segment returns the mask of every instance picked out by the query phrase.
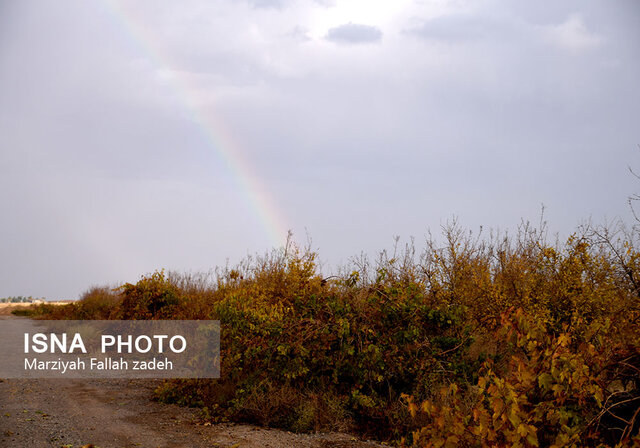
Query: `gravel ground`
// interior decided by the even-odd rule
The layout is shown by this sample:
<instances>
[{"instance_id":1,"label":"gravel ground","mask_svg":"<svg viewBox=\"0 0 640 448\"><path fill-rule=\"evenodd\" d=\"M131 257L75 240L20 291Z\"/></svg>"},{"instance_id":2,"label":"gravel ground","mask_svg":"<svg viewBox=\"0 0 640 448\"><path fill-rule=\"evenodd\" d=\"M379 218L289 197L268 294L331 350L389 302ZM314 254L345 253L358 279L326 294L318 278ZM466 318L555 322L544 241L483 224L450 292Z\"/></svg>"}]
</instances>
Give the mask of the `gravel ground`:
<instances>
[{"instance_id":1,"label":"gravel ground","mask_svg":"<svg viewBox=\"0 0 640 448\"><path fill-rule=\"evenodd\" d=\"M0 448L80 448L88 445L101 448L191 448L214 447L280 448L291 447L318 448L367 448L384 446L373 442L361 441L347 434L338 433L318 434L294 434L289 432L246 425L223 424L211 425L201 425L196 410L152 401L152 392L159 380L82 379L0 379ZM13 317L1 316L0 321Z\"/></svg>"},{"instance_id":2,"label":"gravel ground","mask_svg":"<svg viewBox=\"0 0 640 448\"><path fill-rule=\"evenodd\" d=\"M50 447L70 447L79 448L89 443L101 448L120 447L179 448L222 447L255 447L360 448L382 446L372 442L360 441L349 435L337 433L321 434L294 434L289 432L246 425L223 424L207 426L199 424L196 410L151 401L151 393L154 386L154 381L132 380L58 380L12 379L0 381L0 447L27 447L31 448Z\"/></svg>"}]
</instances>

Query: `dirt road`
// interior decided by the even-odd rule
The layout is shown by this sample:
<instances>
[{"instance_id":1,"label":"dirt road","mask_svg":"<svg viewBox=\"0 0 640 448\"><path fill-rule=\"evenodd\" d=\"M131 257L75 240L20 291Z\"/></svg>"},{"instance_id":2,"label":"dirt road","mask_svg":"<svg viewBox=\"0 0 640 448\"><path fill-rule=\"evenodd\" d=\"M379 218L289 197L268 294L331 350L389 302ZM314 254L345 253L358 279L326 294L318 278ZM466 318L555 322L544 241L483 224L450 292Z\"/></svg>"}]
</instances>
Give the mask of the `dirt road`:
<instances>
[{"instance_id":1,"label":"dirt road","mask_svg":"<svg viewBox=\"0 0 640 448\"><path fill-rule=\"evenodd\" d=\"M247 425L224 424L205 426L200 424L196 410L152 401L152 391L157 382L148 380L26 379L0 379L0 447L13 448L46 448L79 448L89 443L101 448L138 448L269 447L273 448L298 447L312 448L329 447L360 448L381 446L370 442L359 441L346 434L328 434L298 435L283 431L259 428Z\"/></svg>"}]
</instances>

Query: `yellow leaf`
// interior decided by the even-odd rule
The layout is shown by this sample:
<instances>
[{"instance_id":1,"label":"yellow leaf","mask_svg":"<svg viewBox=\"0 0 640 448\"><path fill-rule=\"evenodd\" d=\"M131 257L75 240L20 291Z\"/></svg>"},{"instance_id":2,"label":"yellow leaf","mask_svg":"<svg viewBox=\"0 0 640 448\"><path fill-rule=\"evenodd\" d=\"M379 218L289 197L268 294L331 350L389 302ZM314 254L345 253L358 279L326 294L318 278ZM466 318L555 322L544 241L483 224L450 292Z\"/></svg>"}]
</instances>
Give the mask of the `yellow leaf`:
<instances>
[{"instance_id":1,"label":"yellow leaf","mask_svg":"<svg viewBox=\"0 0 640 448\"><path fill-rule=\"evenodd\" d=\"M416 417L415 416L417 412L418 408L416 404L412 402L410 402L408 406L408 409L412 417Z\"/></svg>"},{"instance_id":2,"label":"yellow leaf","mask_svg":"<svg viewBox=\"0 0 640 448\"><path fill-rule=\"evenodd\" d=\"M528 433L528 429L526 425L524 424L520 424L517 428L517 432L522 438L526 437Z\"/></svg>"},{"instance_id":3,"label":"yellow leaf","mask_svg":"<svg viewBox=\"0 0 640 448\"><path fill-rule=\"evenodd\" d=\"M531 432L527 435L526 439L529 444L538 448L539 444L536 433L535 432Z\"/></svg>"}]
</instances>

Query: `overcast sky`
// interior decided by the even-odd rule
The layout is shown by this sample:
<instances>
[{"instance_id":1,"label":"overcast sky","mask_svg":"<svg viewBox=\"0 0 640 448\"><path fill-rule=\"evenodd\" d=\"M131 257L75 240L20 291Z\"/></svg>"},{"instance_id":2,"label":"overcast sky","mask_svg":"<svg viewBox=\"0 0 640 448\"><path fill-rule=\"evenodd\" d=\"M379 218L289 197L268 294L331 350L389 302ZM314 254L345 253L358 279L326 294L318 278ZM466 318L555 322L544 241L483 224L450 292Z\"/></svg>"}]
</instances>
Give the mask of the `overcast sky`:
<instances>
[{"instance_id":1,"label":"overcast sky","mask_svg":"<svg viewBox=\"0 0 640 448\"><path fill-rule=\"evenodd\" d=\"M635 1L488 1L255 0L113 1L5 0L0 2L0 297L19 295L76 298L91 285L131 282L156 269L204 271L280 245L288 228L302 244L309 234L327 271L363 251L371 253L391 246L395 235L422 241L429 228L435 232L455 215L464 227L514 229L522 219L538 222L542 203L551 231L567 236L581 220L631 219L626 197L640 190L640 182L628 173L628 165L640 169L640 5Z\"/></svg>"}]
</instances>

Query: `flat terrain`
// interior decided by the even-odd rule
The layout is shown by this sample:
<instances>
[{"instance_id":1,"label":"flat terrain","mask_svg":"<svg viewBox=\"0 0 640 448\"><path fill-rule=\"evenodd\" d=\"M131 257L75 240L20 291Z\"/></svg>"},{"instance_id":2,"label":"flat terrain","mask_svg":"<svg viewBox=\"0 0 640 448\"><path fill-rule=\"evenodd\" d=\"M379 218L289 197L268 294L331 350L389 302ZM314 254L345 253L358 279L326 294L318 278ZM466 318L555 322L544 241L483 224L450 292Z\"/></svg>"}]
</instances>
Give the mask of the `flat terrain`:
<instances>
[{"instance_id":1,"label":"flat terrain","mask_svg":"<svg viewBox=\"0 0 640 448\"><path fill-rule=\"evenodd\" d=\"M146 448L258 447L275 448L295 447L316 448L360 448L381 446L372 442L359 441L349 435L336 433L326 434L296 435L285 431L260 428L249 425L222 424L204 425L199 422L197 410L152 401L152 389L158 384L157 380L23 379L0 379L0 447L12 448L81 447L89 443L101 448L141 447ZM5 319L15 319L11 316L1 316L0 326Z\"/></svg>"},{"instance_id":2,"label":"flat terrain","mask_svg":"<svg viewBox=\"0 0 640 448\"><path fill-rule=\"evenodd\" d=\"M0 447L65 447L71 445L76 448L90 443L102 448L112 447L189 448L214 447L372 447L376 444L357 441L345 434L298 435L283 431L260 428L248 425L221 424L208 426L199 425L196 410L170 405L165 405L151 401L152 382L137 380L22 380L13 379L0 382Z\"/></svg>"},{"instance_id":3,"label":"flat terrain","mask_svg":"<svg viewBox=\"0 0 640 448\"><path fill-rule=\"evenodd\" d=\"M29 303L0 303L0 316L10 315L13 310L30 307L32 305ZM70 303L68 300L64 302L46 302L47 304L58 305Z\"/></svg>"},{"instance_id":4,"label":"flat terrain","mask_svg":"<svg viewBox=\"0 0 640 448\"><path fill-rule=\"evenodd\" d=\"M0 303L0 316L3 316L10 315L13 310L24 308L30 306L30 304L16 303Z\"/></svg>"}]
</instances>

